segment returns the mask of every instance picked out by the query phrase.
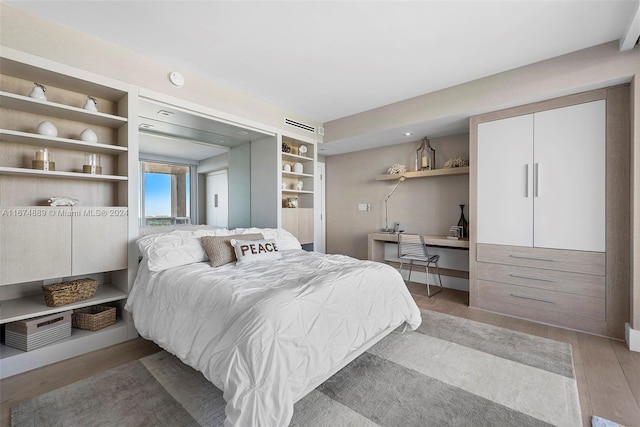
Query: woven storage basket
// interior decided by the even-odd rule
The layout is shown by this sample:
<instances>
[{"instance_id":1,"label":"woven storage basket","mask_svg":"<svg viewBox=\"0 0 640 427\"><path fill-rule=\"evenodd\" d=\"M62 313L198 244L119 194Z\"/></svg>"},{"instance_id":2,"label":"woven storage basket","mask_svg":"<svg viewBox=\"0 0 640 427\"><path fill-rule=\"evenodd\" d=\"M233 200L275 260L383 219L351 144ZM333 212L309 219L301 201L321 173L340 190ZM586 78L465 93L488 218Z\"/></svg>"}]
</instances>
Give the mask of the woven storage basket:
<instances>
[{"instance_id":1,"label":"woven storage basket","mask_svg":"<svg viewBox=\"0 0 640 427\"><path fill-rule=\"evenodd\" d=\"M79 309L73 311L72 318L72 327L82 329L94 331L104 328L111 325L115 324L116 320L116 308L107 306L92 306Z\"/></svg>"},{"instance_id":2,"label":"woven storage basket","mask_svg":"<svg viewBox=\"0 0 640 427\"><path fill-rule=\"evenodd\" d=\"M93 296L97 289L99 284L97 280L88 278L84 278L66 282L42 286L46 305L52 307L56 307L87 299Z\"/></svg>"}]
</instances>

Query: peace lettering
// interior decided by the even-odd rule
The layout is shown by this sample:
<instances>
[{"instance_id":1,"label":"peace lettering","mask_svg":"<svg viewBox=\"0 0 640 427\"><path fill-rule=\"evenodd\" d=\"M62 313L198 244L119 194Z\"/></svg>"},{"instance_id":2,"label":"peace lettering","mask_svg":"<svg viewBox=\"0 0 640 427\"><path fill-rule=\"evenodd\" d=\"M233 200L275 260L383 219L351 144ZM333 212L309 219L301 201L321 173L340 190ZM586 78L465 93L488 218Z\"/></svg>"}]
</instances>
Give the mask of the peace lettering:
<instances>
[{"instance_id":1,"label":"peace lettering","mask_svg":"<svg viewBox=\"0 0 640 427\"><path fill-rule=\"evenodd\" d=\"M275 243L266 242L268 243L262 243L254 244L256 243L248 244L244 244L240 246L242 253L243 257L249 250L253 254L265 253L270 252L279 252Z\"/></svg>"}]
</instances>

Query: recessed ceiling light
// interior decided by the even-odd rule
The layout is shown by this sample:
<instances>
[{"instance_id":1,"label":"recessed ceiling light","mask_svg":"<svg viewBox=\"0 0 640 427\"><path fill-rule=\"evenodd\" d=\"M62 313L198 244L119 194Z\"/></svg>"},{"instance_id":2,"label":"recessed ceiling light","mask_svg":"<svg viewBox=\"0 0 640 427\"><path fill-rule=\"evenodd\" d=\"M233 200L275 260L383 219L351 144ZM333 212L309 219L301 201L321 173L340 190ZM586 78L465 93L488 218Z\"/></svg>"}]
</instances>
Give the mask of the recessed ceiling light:
<instances>
[{"instance_id":1,"label":"recessed ceiling light","mask_svg":"<svg viewBox=\"0 0 640 427\"><path fill-rule=\"evenodd\" d=\"M153 125L145 123L141 123L139 126L140 129L150 129L154 127Z\"/></svg>"},{"instance_id":2,"label":"recessed ceiling light","mask_svg":"<svg viewBox=\"0 0 640 427\"><path fill-rule=\"evenodd\" d=\"M160 110L156 113L159 115L166 116L171 116L175 113L165 110Z\"/></svg>"},{"instance_id":3,"label":"recessed ceiling light","mask_svg":"<svg viewBox=\"0 0 640 427\"><path fill-rule=\"evenodd\" d=\"M237 132L239 135L243 135L244 136L249 135L249 132L242 130L241 130Z\"/></svg>"},{"instance_id":4,"label":"recessed ceiling light","mask_svg":"<svg viewBox=\"0 0 640 427\"><path fill-rule=\"evenodd\" d=\"M405 132L404 136L405 135L406 136L410 136L413 134L410 132Z\"/></svg>"}]
</instances>

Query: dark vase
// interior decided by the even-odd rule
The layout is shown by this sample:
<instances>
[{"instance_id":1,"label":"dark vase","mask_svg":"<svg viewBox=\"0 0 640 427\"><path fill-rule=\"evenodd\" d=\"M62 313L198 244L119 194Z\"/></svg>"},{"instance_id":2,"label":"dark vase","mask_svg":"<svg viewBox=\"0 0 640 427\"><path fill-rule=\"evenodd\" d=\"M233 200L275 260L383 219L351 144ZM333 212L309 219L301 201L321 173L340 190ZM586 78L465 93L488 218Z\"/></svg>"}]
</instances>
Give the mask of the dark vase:
<instances>
[{"instance_id":1,"label":"dark vase","mask_svg":"<svg viewBox=\"0 0 640 427\"><path fill-rule=\"evenodd\" d=\"M464 215L464 204L460 204L462 205L459 205L461 209L461 213L460 218L457 225L462 228L462 236L460 237L467 238L468 238L468 223Z\"/></svg>"}]
</instances>

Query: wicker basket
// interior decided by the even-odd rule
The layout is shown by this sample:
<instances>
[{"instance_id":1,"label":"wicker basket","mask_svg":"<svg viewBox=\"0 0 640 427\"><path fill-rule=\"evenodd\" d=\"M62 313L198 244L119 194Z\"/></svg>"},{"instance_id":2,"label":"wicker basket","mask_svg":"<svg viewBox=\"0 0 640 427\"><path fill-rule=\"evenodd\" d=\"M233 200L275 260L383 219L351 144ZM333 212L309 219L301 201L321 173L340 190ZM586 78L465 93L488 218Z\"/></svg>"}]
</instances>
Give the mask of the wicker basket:
<instances>
[{"instance_id":1,"label":"wicker basket","mask_svg":"<svg viewBox=\"0 0 640 427\"><path fill-rule=\"evenodd\" d=\"M86 330L95 331L106 327L115 324L116 320L116 307L100 306L98 305L74 310L72 316L72 327Z\"/></svg>"},{"instance_id":2,"label":"wicker basket","mask_svg":"<svg viewBox=\"0 0 640 427\"><path fill-rule=\"evenodd\" d=\"M97 280L88 278L85 278L56 284L42 286L46 305L52 307L56 307L91 298L95 293L99 285Z\"/></svg>"}]
</instances>

